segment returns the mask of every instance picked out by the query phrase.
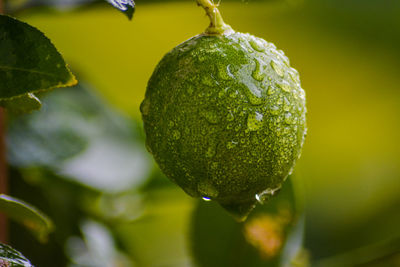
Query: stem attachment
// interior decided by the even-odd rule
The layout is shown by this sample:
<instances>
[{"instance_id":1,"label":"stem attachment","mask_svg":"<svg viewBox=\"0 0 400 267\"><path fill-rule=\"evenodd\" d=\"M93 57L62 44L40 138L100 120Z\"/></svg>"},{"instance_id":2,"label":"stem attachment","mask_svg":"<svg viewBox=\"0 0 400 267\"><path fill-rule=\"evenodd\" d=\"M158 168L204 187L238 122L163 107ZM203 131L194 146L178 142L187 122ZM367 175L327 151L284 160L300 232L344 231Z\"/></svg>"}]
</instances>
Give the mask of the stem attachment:
<instances>
[{"instance_id":1,"label":"stem attachment","mask_svg":"<svg viewBox=\"0 0 400 267\"><path fill-rule=\"evenodd\" d=\"M231 33L233 32L233 29L227 24L225 24L219 11L216 4L215 4L210 0L196 0L198 5L199 6L203 7L206 12L206 13L210 20L210 24L208 28L206 29L205 34L214 35L219 35Z\"/></svg>"}]
</instances>

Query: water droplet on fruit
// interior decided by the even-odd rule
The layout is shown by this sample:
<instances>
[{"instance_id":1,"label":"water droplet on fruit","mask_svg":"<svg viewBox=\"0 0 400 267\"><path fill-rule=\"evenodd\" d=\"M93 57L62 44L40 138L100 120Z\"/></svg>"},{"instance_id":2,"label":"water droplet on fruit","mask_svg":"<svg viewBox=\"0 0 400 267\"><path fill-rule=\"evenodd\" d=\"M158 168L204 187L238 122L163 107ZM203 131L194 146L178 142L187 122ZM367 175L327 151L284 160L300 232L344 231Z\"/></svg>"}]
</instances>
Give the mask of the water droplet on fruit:
<instances>
[{"instance_id":1,"label":"water droplet on fruit","mask_svg":"<svg viewBox=\"0 0 400 267\"><path fill-rule=\"evenodd\" d=\"M229 95L229 97L234 98L236 98L238 94L239 93L235 90L236 91L232 91Z\"/></svg>"},{"instance_id":2,"label":"water droplet on fruit","mask_svg":"<svg viewBox=\"0 0 400 267\"><path fill-rule=\"evenodd\" d=\"M181 133L177 130L173 130L172 135L175 140L176 140L180 139L181 135Z\"/></svg>"},{"instance_id":3,"label":"water droplet on fruit","mask_svg":"<svg viewBox=\"0 0 400 267\"><path fill-rule=\"evenodd\" d=\"M269 112L273 115L277 115L281 112L280 111L279 107L274 105L275 106L271 106L270 109L271 111Z\"/></svg>"},{"instance_id":4,"label":"water droplet on fruit","mask_svg":"<svg viewBox=\"0 0 400 267\"><path fill-rule=\"evenodd\" d=\"M271 197L280 191L281 187L281 185L276 188L273 189L269 188L260 193L256 194L255 197L257 201L261 204L265 204Z\"/></svg>"},{"instance_id":5,"label":"water droplet on fruit","mask_svg":"<svg viewBox=\"0 0 400 267\"><path fill-rule=\"evenodd\" d=\"M290 109L290 104L289 100L285 97L283 99L284 103L283 108L284 111L289 111Z\"/></svg>"},{"instance_id":6,"label":"water droplet on fruit","mask_svg":"<svg viewBox=\"0 0 400 267\"><path fill-rule=\"evenodd\" d=\"M227 121L231 122L232 121L234 120L234 116L232 112L230 111L229 110L227 117L226 116Z\"/></svg>"},{"instance_id":7,"label":"water droplet on fruit","mask_svg":"<svg viewBox=\"0 0 400 267\"><path fill-rule=\"evenodd\" d=\"M251 104L254 105L258 105L262 104L262 98L258 97L251 93L248 93L248 98Z\"/></svg>"},{"instance_id":8,"label":"water droplet on fruit","mask_svg":"<svg viewBox=\"0 0 400 267\"><path fill-rule=\"evenodd\" d=\"M256 112L254 113L249 115L247 121L247 126L250 131L255 131L259 129L262 125L263 118L263 114L259 113L260 112Z\"/></svg>"},{"instance_id":9,"label":"water droplet on fruit","mask_svg":"<svg viewBox=\"0 0 400 267\"><path fill-rule=\"evenodd\" d=\"M233 69L232 65L228 64L228 66L226 68L227 73L231 78L235 79L235 75L233 73Z\"/></svg>"},{"instance_id":10,"label":"water droplet on fruit","mask_svg":"<svg viewBox=\"0 0 400 267\"><path fill-rule=\"evenodd\" d=\"M231 141L227 143L226 147L229 149L232 149L239 143L235 141Z\"/></svg>"},{"instance_id":11,"label":"water droplet on fruit","mask_svg":"<svg viewBox=\"0 0 400 267\"><path fill-rule=\"evenodd\" d=\"M263 42L256 38L251 38L249 42L253 49L259 52L261 52L265 51L265 48Z\"/></svg>"},{"instance_id":12,"label":"water droplet on fruit","mask_svg":"<svg viewBox=\"0 0 400 267\"><path fill-rule=\"evenodd\" d=\"M272 60L270 64L272 68L278 75L282 77L284 74L284 72L282 68L276 61Z\"/></svg>"},{"instance_id":13,"label":"water droplet on fruit","mask_svg":"<svg viewBox=\"0 0 400 267\"><path fill-rule=\"evenodd\" d=\"M286 92L291 92L291 88L290 84L285 81L282 81L282 82L278 84L281 89Z\"/></svg>"},{"instance_id":14,"label":"water droplet on fruit","mask_svg":"<svg viewBox=\"0 0 400 267\"><path fill-rule=\"evenodd\" d=\"M293 124L294 123L294 119L291 113L290 112L286 112L288 113L285 113L285 123L289 124Z\"/></svg>"},{"instance_id":15,"label":"water droplet on fruit","mask_svg":"<svg viewBox=\"0 0 400 267\"><path fill-rule=\"evenodd\" d=\"M260 89L255 86L253 85L255 84L249 84L248 88L249 89L245 91L245 93L249 101L252 105L258 105L262 104L262 98Z\"/></svg>"},{"instance_id":16,"label":"water droplet on fruit","mask_svg":"<svg viewBox=\"0 0 400 267\"><path fill-rule=\"evenodd\" d=\"M209 198L213 198L217 197L219 193L212 183L208 180L203 180L198 183L197 188L198 192L204 197Z\"/></svg>"},{"instance_id":17,"label":"water droplet on fruit","mask_svg":"<svg viewBox=\"0 0 400 267\"><path fill-rule=\"evenodd\" d=\"M201 115L211 124L217 124L219 122L219 118L217 114L213 111L209 110L210 111L203 111Z\"/></svg>"},{"instance_id":18,"label":"water droplet on fruit","mask_svg":"<svg viewBox=\"0 0 400 267\"><path fill-rule=\"evenodd\" d=\"M260 63L260 61L256 59L254 61L256 66L252 73L252 77L256 80L259 81L263 81L264 77L265 79L266 73L262 70L264 69L264 65Z\"/></svg>"},{"instance_id":19,"label":"water droplet on fruit","mask_svg":"<svg viewBox=\"0 0 400 267\"><path fill-rule=\"evenodd\" d=\"M148 115L150 107L150 100L147 98L145 98L141 104L140 106L140 110L143 115L146 116Z\"/></svg>"}]
</instances>

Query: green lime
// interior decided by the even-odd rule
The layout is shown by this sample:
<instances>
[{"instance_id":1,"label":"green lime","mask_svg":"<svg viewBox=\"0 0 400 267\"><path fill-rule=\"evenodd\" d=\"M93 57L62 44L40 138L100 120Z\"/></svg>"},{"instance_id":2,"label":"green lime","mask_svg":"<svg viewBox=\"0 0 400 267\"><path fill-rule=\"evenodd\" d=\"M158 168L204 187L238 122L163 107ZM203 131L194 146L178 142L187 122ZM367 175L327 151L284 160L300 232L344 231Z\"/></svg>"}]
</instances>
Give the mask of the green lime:
<instances>
[{"instance_id":1,"label":"green lime","mask_svg":"<svg viewBox=\"0 0 400 267\"><path fill-rule=\"evenodd\" d=\"M149 81L144 101L141 105L147 147L166 176L181 187L185 192L192 196L216 201L239 219L244 219L255 205L257 201L261 202L276 192L292 170L297 159L300 155L306 132L306 118L305 93L301 87L298 72L290 67L288 58L271 43L248 34L230 31L220 35L201 34L186 41L167 53L159 63Z\"/></svg>"}]
</instances>

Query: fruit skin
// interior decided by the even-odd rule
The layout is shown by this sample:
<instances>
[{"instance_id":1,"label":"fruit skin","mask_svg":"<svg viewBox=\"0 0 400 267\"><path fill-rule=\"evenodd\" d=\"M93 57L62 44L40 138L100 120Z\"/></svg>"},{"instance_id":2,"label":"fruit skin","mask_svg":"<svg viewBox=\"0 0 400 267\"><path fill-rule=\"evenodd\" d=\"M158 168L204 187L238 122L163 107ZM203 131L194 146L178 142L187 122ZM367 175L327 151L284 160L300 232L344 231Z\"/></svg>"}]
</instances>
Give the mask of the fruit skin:
<instances>
[{"instance_id":1,"label":"fruit skin","mask_svg":"<svg viewBox=\"0 0 400 267\"><path fill-rule=\"evenodd\" d=\"M248 34L235 32L222 35L197 35L174 48L160 61L149 81L144 101L140 104L146 135L146 146L166 176L180 186L185 192L194 197L204 197L217 201L230 212L243 220L256 203L256 194L258 199L271 194L278 189L294 167L295 162L300 155L306 132L306 120L305 93L301 87L298 72L290 67L288 58L271 43Z\"/></svg>"}]
</instances>

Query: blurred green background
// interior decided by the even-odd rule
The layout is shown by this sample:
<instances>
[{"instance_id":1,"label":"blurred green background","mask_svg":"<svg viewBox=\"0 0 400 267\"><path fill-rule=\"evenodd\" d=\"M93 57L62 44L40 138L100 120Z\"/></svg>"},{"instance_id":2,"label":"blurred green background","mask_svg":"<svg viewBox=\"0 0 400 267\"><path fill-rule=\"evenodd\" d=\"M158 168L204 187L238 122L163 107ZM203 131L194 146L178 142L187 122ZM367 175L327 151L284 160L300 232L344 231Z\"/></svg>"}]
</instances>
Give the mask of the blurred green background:
<instances>
[{"instance_id":1,"label":"blurred green background","mask_svg":"<svg viewBox=\"0 0 400 267\"><path fill-rule=\"evenodd\" d=\"M204 30L208 23L203 11L192 1L138 1L134 17L131 22L109 5L97 2L59 1L26 2L22 1L9 2L10 13L44 32L61 52L81 83L76 89L59 89L46 96L43 109L30 115L10 116L8 141L12 195L31 202L43 210L55 221L56 229L48 244L39 244L17 224L11 226L11 244L39 266L274 266L286 264L292 266L373 266L400 266L400 75L400 2L392 0L329 0L221 1L220 9L226 22L238 31L251 33L274 43L284 51L300 74L303 87L306 91L309 129L303 152L292 178L297 194L300 204L293 203L290 183L278 197L292 204L292 228L286 239L297 246L297 252L290 254L291 263L278 262L274 257L265 257L262 246L251 241L245 233L252 220L240 226L221 210L211 204L191 199L162 175L144 148L144 139L139 109L152 70L165 53L178 44ZM305 213L305 232L292 239L296 228L302 228ZM269 218L283 218L282 208L277 208ZM222 233L219 244L211 235ZM267 206L259 213L272 214ZM229 247L227 243L240 245L241 249ZM217 259L207 263L206 258Z\"/></svg>"}]
</instances>

